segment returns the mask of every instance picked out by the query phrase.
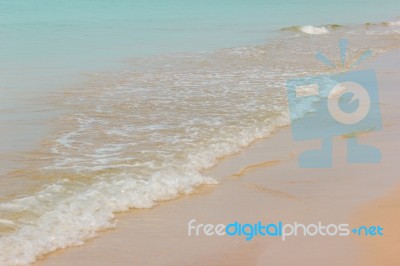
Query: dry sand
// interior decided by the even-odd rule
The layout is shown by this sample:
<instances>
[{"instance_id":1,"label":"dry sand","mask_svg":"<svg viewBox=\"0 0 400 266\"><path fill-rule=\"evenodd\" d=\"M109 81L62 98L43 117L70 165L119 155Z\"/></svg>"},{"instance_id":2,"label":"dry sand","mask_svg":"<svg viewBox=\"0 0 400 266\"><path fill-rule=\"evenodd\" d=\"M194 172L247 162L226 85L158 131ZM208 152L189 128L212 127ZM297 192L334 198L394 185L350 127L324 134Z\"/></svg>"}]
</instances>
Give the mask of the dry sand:
<instances>
[{"instance_id":1,"label":"dry sand","mask_svg":"<svg viewBox=\"0 0 400 266\"><path fill-rule=\"evenodd\" d=\"M362 259L362 265L368 266L379 265L400 265L400 216L399 212L400 208L400 189L396 188L391 194L385 197L367 205L358 212L356 223L379 224L384 228L384 236L377 238L373 238L363 237L360 241L364 251L364 255Z\"/></svg>"},{"instance_id":2,"label":"dry sand","mask_svg":"<svg viewBox=\"0 0 400 266\"><path fill-rule=\"evenodd\" d=\"M378 57L363 68L374 68L377 72L380 90L383 130L359 136L360 142L370 144L380 148L382 155L382 163L353 165L347 163L345 157L346 152L345 139L340 137L334 140L334 166L330 169L300 169L297 164L297 157L300 152L320 145L319 141L297 142L292 140L289 126L267 139L259 141L241 153L223 160L206 174L220 177L221 185L202 187L195 194L181 197L175 200L159 204L156 208L148 210L134 210L118 215L118 225L116 229L99 233L98 237L81 246L58 251L38 261L35 265L100 265L294 265L363 265L367 262L373 265L398 265L400 258L398 221L399 217L400 197L395 194L384 199L400 182L400 165L398 161L400 153L400 119L399 105L397 101L400 97L400 75L399 71L400 49ZM196 219L198 223L228 223L236 221L252 223L259 221L292 223L296 221L304 223L341 223L375 225L383 225L385 236L380 238L354 237L293 237L283 241L277 238L265 237L256 237L250 242L241 237L188 237L187 224L192 219Z\"/></svg>"}]
</instances>

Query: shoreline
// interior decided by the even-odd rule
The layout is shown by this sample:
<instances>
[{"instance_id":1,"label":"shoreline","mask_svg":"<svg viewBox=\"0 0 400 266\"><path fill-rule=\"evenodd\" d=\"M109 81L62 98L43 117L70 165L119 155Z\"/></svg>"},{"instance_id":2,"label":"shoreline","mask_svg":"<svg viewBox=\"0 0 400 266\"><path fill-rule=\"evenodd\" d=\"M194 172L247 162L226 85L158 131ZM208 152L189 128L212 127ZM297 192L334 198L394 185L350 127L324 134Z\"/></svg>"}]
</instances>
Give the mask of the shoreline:
<instances>
[{"instance_id":1,"label":"shoreline","mask_svg":"<svg viewBox=\"0 0 400 266\"><path fill-rule=\"evenodd\" d=\"M1 181L4 187L11 188L11 192L7 190L3 191L5 195L4 198L8 200L10 195L16 195L20 193L24 193L24 188L12 183L12 180L17 172L17 178L24 180L19 174L21 169L25 169L25 165L32 164L30 160L38 153L46 154L48 146L48 138L52 139L60 133L63 126L57 121L60 115L70 113L70 109L59 108L65 96L81 92L83 88L98 86L107 86L118 85L120 80L124 80L129 73L116 78L113 74L126 71L125 67L132 64L131 59L144 59L141 57L133 57L128 60L118 60L112 63L112 67L106 67L101 64L101 67L85 68L80 69L79 74L74 77L71 82L72 75L67 75L67 78L62 79L62 85L58 85L59 79L51 79L50 85L55 86L57 83L57 89L51 93L50 87L45 89L39 96L26 97L36 102L42 106L37 109L46 109L37 111L36 113L46 113L47 117L39 119L38 125L29 125L29 128L33 128L37 131L30 141L24 140L18 144L22 144L30 148L17 149L5 152L0 151L0 155L3 159L3 164L0 170L0 177L5 177ZM373 26L384 25L388 26L388 21L396 21L397 17L393 16L379 22L371 24ZM147 58L151 58L161 56L178 55L183 53L163 53L151 55ZM344 24L344 27L366 27L366 23L356 24ZM237 47L257 47L261 43L254 43ZM102 74L106 75L95 82L86 76L96 76L97 80ZM236 152L218 159L218 162L228 157L236 155ZM214 52L231 48L231 46L217 48ZM31 191L35 190L39 187L35 185L27 189ZM44 94L52 94L50 99L45 99ZM277 39L281 40L285 39L284 33ZM395 48L391 47L385 52L388 53ZM190 54L194 51L187 51L182 54ZM26 138L25 134L22 136L15 135L20 138ZM254 142L265 139L260 138L253 141ZM29 120L30 116L28 114L25 120ZM197 51L195 53L202 53L206 51ZM308 36L313 36L306 33L301 33ZM7 176L14 176L7 180ZM11 131L8 127L9 133L11 137ZM320 26L311 26L315 28ZM31 122L26 124L35 124Z\"/></svg>"},{"instance_id":2,"label":"shoreline","mask_svg":"<svg viewBox=\"0 0 400 266\"><path fill-rule=\"evenodd\" d=\"M297 164L297 156L300 151L308 149L312 146L318 147L318 141L304 143L293 141L288 127L281 128L277 133L264 140L258 141L240 153L224 159L206 173L220 178L222 184L215 189L211 186L204 186L198 189L196 193L163 203L153 209L133 210L117 215L119 221L116 229L100 232L98 237L87 242L81 247L74 247L52 253L37 261L36 265L108 265L112 264L125 265L139 264L162 265L186 265L190 264L207 265L232 265L244 262L257 265L267 261L275 265L281 263L307 265L324 262L329 263L323 265L358 265L368 249L357 243L360 239L348 238L297 238L289 242L280 242L276 240L260 238L247 242L242 238L209 238L205 237L191 238L187 236L187 222L193 218L203 223L227 223L235 220L254 222L264 219L307 222L348 223L356 210L385 195L398 181L396 162L399 147L391 143L399 131L398 118L395 99L400 95L395 85L399 83L397 63L400 57L400 50L396 49L373 59L367 66L374 66L378 74L382 106L383 130L360 137L361 141L380 147L384 156L380 165L349 166L343 157L345 150L344 141L340 137L334 140L334 165L332 169L298 169ZM388 172L387 178L380 178L381 168ZM269 154L267 150L273 150L275 154ZM362 221L361 215L355 220Z\"/></svg>"}]
</instances>

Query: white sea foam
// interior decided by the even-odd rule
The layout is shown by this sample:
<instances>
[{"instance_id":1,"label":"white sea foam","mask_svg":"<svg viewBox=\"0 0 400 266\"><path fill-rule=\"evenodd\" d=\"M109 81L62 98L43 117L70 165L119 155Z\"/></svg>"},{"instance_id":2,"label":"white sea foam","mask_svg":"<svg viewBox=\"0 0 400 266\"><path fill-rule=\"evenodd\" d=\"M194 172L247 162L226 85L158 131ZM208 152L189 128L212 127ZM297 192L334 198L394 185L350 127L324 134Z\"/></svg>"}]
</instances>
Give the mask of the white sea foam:
<instances>
[{"instance_id":1,"label":"white sea foam","mask_svg":"<svg viewBox=\"0 0 400 266\"><path fill-rule=\"evenodd\" d=\"M388 25L393 26L400 26L400 20L396 21L393 21L388 23Z\"/></svg>"},{"instance_id":2,"label":"white sea foam","mask_svg":"<svg viewBox=\"0 0 400 266\"><path fill-rule=\"evenodd\" d=\"M304 33L314 35L326 34L330 32L329 31L325 26L319 27L314 26L310 25L306 26L303 26L299 29Z\"/></svg>"},{"instance_id":3,"label":"white sea foam","mask_svg":"<svg viewBox=\"0 0 400 266\"><path fill-rule=\"evenodd\" d=\"M278 127L287 124L287 117L282 116L277 119L275 123L258 130L251 132L243 130L238 134L238 139L216 144L196 154L192 154L189 159L190 164L181 166L181 170L177 172L173 170L155 173L147 180L137 179L133 173L121 172L112 176L108 175L97 176L94 182L87 186L83 184L79 185L68 179L64 179L54 184L46 186L40 191L30 196L14 200L0 205L0 211L7 212L29 212L31 217L37 216L37 219L32 219L27 223L21 223L15 233L4 236L0 239L0 265L15 265L26 264L34 262L36 257L59 248L75 245L81 245L85 239L93 237L98 230L110 228L115 226L115 212L125 211L131 208L152 208L157 201L167 200L177 196L181 193L191 193L194 187L204 184L216 184L217 182L214 178L203 176L198 171L203 168L212 166L218 157L235 152L246 146L256 138L265 137Z\"/></svg>"},{"instance_id":4,"label":"white sea foam","mask_svg":"<svg viewBox=\"0 0 400 266\"><path fill-rule=\"evenodd\" d=\"M34 262L37 256L50 252L58 248L82 244L83 240L93 237L97 230L109 228L115 226L114 212L126 210L130 208L151 208L157 201L171 199L181 193L190 193L193 187L203 184L215 184L216 180L193 173L186 173L186 177L172 172L170 173L157 173L150 179L146 181L136 179L130 176L122 176L105 180L100 180L88 187L83 187L75 190L67 188L65 180L56 184L48 186L41 191L31 196L0 205L0 210L28 211L34 215L39 215L38 219L22 225L11 235L2 236L0 243L0 265L20 265Z\"/></svg>"}]
</instances>

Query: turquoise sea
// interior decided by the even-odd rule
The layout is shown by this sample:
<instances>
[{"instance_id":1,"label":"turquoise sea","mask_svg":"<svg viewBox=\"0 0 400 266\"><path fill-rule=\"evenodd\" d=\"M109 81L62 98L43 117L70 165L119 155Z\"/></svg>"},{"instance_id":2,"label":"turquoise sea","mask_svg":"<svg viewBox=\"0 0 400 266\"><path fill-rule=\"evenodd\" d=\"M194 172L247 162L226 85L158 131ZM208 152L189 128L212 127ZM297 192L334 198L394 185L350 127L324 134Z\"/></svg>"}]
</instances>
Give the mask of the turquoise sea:
<instances>
[{"instance_id":1,"label":"turquoise sea","mask_svg":"<svg viewBox=\"0 0 400 266\"><path fill-rule=\"evenodd\" d=\"M209 50L248 44L261 44L276 35L279 29L296 25L357 24L368 22L380 22L395 18L398 14L400 4L395 0L385 0L377 2L373 0L338 1L317 1L291 0L287 1L269 0L232 0L228 1L158 0L124 0L114 1L102 0L98 1L92 0L73 1L61 0L54 1L48 0L1 0L0 5L0 54L1 70L15 77L17 71L25 71L20 74L35 75L26 70L32 68L36 71L43 68L75 70L76 69L91 69L99 65L107 67L111 63L131 57L139 57L166 53Z\"/></svg>"},{"instance_id":2,"label":"turquoise sea","mask_svg":"<svg viewBox=\"0 0 400 266\"><path fill-rule=\"evenodd\" d=\"M97 231L116 226L115 213L135 208L152 208L157 201L172 199L182 194L191 193L197 185L218 183L217 178L201 175L203 170L215 164L219 158L240 151L256 139L267 137L281 127L289 124L284 83L287 78L333 72L314 59L315 52L321 51L334 61L338 59L338 40L348 38L350 64L368 48L376 55L400 46L400 2L393 0L318 1L238 0L227 1L159 0L0 0L0 165L0 265L21 265L34 262L37 257L63 247L75 245L93 237ZM309 111L312 102L304 102L298 117Z\"/></svg>"}]
</instances>

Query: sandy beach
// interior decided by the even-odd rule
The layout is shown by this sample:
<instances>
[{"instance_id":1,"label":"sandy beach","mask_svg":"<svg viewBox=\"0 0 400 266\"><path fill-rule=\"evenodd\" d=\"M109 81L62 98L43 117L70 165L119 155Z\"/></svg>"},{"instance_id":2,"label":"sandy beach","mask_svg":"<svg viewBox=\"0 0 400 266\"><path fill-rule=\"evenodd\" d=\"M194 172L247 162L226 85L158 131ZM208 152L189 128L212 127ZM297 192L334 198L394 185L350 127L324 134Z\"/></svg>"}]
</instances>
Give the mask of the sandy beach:
<instances>
[{"instance_id":1,"label":"sandy beach","mask_svg":"<svg viewBox=\"0 0 400 266\"><path fill-rule=\"evenodd\" d=\"M80 246L57 251L38 260L35 265L177 265L398 265L400 258L398 239L400 232L396 227L400 218L398 211L400 203L400 167L398 163L400 148L398 137L400 132L399 107L398 103L400 78L399 72L400 50L395 50L380 56L361 66L361 70L373 68L377 73L383 125L382 131L357 135L360 141L380 148L383 160L377 164L361 164L351 165L346 162L346 145L344 136L333 140L333 167L326 169L302 169L297 166L297 155L303 151L320 145L319 141L293 142L289 126L283 128L269 138L257 141L241 153L222 159L218 165L207 171L207 175L218 177L221 184L216 186L201 186L194 194L182 196L175 200L160 203L154 209L134 210L117 214L118 226L114 229L98 233L97 237ZM247 242L244 237L188 236L188 222L193 219L198 223L228 223L232 222L253 223L260 221L294 223L343 223L353 225L381 225L384 229L384 236L370 237L349 236L345 237L291 237L286 240L258 236Z\"/></svg>"},{"instance_id":2,"label":"sandy beach","mask_svg":"<svg viewBox=\"0 0 400 266\"><path fill-rule=\"evenodd\" d=\"M398 227L400 220L398 213L400 206L399 188L397 186L390 194L367 205L359 211L358 217L358 221L368 222L372 224L380 223L385 228L386 233L383 237L376 239L363 238L361 244L365 252L362 261L362 265L397 265L399 260L399 255L400 245L398 240L400 236L400 231Z\"/></svg>"},{"instance_id":3,"label":"sandy beach","mask_svg":"<svg viewBox=\"0 0 400 266\"><path fill-rule=\"evenodd\" d=\"M264 265L396 265L400 258L398 216L400 183L399 152L399 112L400 6L398 0L274 1L235 0L231 1L161 0L148 1L114 0L93 1L61 0L57 1L0 1L0 126L0 266L43 265Z\"/></svg>"}]
</instances>

